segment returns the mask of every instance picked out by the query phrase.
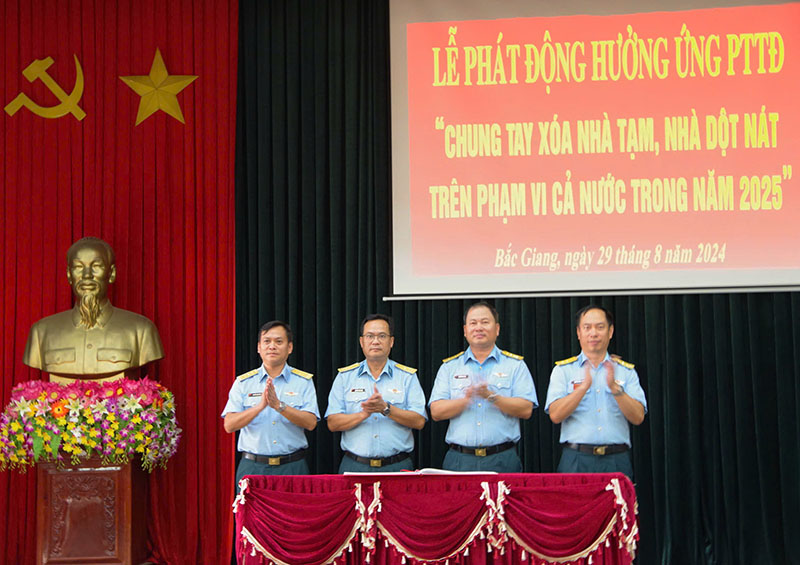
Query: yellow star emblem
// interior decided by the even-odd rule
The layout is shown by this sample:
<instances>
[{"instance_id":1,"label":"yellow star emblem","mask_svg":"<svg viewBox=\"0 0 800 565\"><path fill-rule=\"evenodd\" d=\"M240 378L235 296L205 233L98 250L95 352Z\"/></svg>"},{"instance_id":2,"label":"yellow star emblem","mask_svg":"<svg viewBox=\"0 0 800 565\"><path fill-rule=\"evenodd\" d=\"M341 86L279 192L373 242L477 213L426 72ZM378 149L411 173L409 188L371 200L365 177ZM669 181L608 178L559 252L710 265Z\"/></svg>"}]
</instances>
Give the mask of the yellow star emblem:
<instances>
[{"instance_id":1,"label":"yellow star emblem","mask_svg":"<svg viewBox=\"0 0 800 565\"><path fill-rule=\"evenodd\" d=\"M118 77L141 97L135 125L138 125L158 110L162 110L182 123L185 123L177 96L180 92L198 77L193 75L169 75L158 47L148 76L124 76Z\"/></svg>"}]
</instances>

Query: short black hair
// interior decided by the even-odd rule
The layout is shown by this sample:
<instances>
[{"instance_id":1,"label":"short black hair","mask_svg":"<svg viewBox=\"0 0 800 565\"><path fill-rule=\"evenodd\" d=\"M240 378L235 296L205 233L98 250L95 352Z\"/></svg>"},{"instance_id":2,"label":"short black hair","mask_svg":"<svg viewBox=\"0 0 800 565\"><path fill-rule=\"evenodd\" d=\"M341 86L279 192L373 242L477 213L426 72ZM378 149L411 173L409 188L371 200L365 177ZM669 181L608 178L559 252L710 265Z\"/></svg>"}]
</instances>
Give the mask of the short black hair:
<instances>
[{"instance_id":1,"label":"short black hair","mask_svg":"<svg viewBox=\"0 0 800 565\"><path fill-rule=\"evenodd\" d=\"M604 314L607 322L609 326L614 326L614 317L612 313L607 309L601 306L593 304L588 304L590 305L585 306L577 311L575 319L576 324L576 328L580 326L581 320L584 314L590 310L596 309L602 311Z\"/></svg>"},{"instance_id":2,"label":"short black hair","mask_svg":"<svg viewBox=\"0 0 800 565\"><path fill-rule=\"evenodd\" d=\"M382 314L376 313L366 315L361 323L360 327L359 336L363 336L364 327L367 323L371 321L380 320L385 321L388 325L390 335L394 336L394 324L393 320L390 316Z\"/></svg>"},{"instance_id":3,"label":"short black hair","mask_svg":"<svg viewBox=\"0 0 800 565\"><path fill-rule=\"evenodd\" d=\"M280 320L273 320L262 325L258 332L257 339L257 343L260 342L262 335L270 330L275 327L284 327L289 343L293 343L293 333L291 328L288 323L284 322Z\"/></svg>"},{"instance_id":4,"label":"short black hair","mask_svg":"<svg viewBox=\"0 0 800 565\"><path fill-rule=\"evenodd\" d=\"M481 307L485 307L489 309L494 319L495 323L499 323L499 316L498 312L495 307L491 304L484 300L480 301L472 304L467 307L464 312L464 326L467 322L467 317L470 311L475 308Z\"/></svg>"}]
</instances>

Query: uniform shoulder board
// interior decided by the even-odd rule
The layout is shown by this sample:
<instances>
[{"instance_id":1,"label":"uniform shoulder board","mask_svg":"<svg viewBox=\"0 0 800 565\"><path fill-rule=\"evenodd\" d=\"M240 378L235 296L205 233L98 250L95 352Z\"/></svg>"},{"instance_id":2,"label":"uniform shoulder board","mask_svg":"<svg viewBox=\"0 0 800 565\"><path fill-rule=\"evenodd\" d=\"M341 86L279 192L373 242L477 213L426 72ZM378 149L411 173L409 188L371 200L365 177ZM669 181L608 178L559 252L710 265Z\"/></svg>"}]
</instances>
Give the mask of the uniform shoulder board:
<instances>
[{"instance_id":1,"label":"uniform shoulder board","mask_svg":"<svg viewBox=\"0 0 800 565\"><path fill-rule=\"evenodd\" d=\"M574 356L569 358L554 362L556 363L554 364L558 366L562 365L566 365L575 362L578 358L578 356Z\"/></svg>"},{"instance_id":2,"label":"uniform shoulder board","mask_svg":"<svg viewBox=\"0 0 800 565\"><path fill-rule=\"evenodd\" d=\"M339 372L343 372L352 370L359 366L360 363L357 362L345 367L342 367L338 369Z\"/></svg>"},{"instance_id":3,"label":"uniform shoulder board","mask_svg":"<svg viewBox=\"0 0 800 565\"><path fill-rule=\"evenodd\" d=\"M524 358L523 356L509 352L510 351L501 350L501 353L506 356L517 360L523 360Z\"/></svg>"},{"instance_id":4,"label":"uniform shoulder board","mask_svg":"<svg viewBox=\"0 0 800 565\"><path fill-rule=\"evenodd\" d=\"M292 373L297 375L306 379L311 379L313 376L313 374L300 370L296 368L293 368L291 372Z\"/></svg>"},{"instance_id":5,"label":"uniform shoulder board","mask_svg":"<svg viewBox=\"0 0 800 565\"><path fill-rule=\"evenodd\" d=\"M238 376L237 375L237 380L239 381L243 381L248 379L257 374L259 370L258 368L252 370Z\"/></svg>"},{"instance_id":6,"label":"uniform shoulder board","mask_svg":"<svg viewBox=\"0 0 800 565\"><path fill-rule=\"evenodd\" d=\"M406 372L412 374L414 373L418 370L398 363L395 363L395 366L399 369Z\"/></svg>"},{"instance_id":7,"label":"uniform shoulder board","mask_svg":"<svg viewBox=\"0 0 800 565\"><path fill-rule=\"evenodd\" d=\"M634 369L635 365L631 363L625 361L620 358L612 358L616 363L625 367L629 369Z\"/></svg>"},{"instance_id":8,"label":"uniform shoulder board","mask_svg":"<svg viewBox=\"0 0 800 565\"><path fill-rule=\"evenodd\" d=\"M445 363L455 359L464 354L464 351L450 357L446 358L442 360L442 363Z\"/></svg>"}]
</instances>

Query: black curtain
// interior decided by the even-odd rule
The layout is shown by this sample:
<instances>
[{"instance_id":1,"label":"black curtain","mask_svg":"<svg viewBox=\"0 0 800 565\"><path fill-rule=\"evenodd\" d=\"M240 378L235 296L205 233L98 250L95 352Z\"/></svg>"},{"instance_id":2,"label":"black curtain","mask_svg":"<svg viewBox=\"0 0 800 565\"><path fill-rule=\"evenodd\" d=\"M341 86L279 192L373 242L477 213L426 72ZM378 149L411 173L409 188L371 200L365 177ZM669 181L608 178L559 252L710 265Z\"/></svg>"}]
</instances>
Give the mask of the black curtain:
<instances>
[{"instance_id":1,"label":"black curtain","mask_svg":"<svg viewBox=\"0 0 800 565\"><path fill-rule=\"evenodd\" d=\"M391 314L397 323L393 359L418 368L423 388L428 395L441 359L464 349L462 317L467 300L383 302L391 290L391 219L388 0L276 1L243 0L241 4L237 143L237 368L240 373L257 366L256 329L275 317L289 322L297 334L291 364L314 374L322 414L337 368L363 359L357 340L359 320L370 311ZM553 361L578 353L573 314L591 300L611 309L618 318L611 350L636 365L650 405L644 425L633 430L633 455L638 494L641 537L639 563L799 563L800 457L800 323L800 296L796 293L496 299L501 324L500 347L525 356L543 405ZM526 472L554 472L559 457L558 430L540 408L525 425L520 449ZM334 473L339 466L339 437L322 422L310 436L313 473ZM446 423L429 423L417 436L417 467L442 465Z\"/></svg>"}]
</instances>

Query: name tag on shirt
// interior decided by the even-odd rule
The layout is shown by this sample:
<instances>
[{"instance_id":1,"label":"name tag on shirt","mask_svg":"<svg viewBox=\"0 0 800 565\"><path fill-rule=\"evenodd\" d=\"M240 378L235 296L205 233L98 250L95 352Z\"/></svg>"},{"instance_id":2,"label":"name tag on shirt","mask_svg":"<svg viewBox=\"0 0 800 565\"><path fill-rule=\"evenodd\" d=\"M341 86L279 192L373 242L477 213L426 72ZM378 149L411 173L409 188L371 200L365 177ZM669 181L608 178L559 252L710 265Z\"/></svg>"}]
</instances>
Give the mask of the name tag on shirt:
<instances>
[{"instance_id":1,"label":"name tag on shirt","mask_svg":"<svg viewBox=\"0 0 800 565\"><path fill-rule=\"evenodd\" d=\"M355 393L361 393L365 392L365 389L363 388L352 388L350 392Z\"/></svg>"},{"instance_id":2,"label":"name tag on shirt","mask_svg":"<svg viewBox=\"0 0 800 565\"><path fill-rule=\"evenodd\" d=\"M262 396L263 393L261 392L253 392L246 395L249 397L258 397Z\"/></svg>"},{"instance_id":3,"label":"name tag on shirt","mask_svg":"<svg viewBox=\"0 0 800 565\"><path fill-rule=\"evenodd\" d=\"M469 379L469 375L463 374L459 374L461 375L454 375L453 378L456 379Z\"/></svg>"}]
</instances>

